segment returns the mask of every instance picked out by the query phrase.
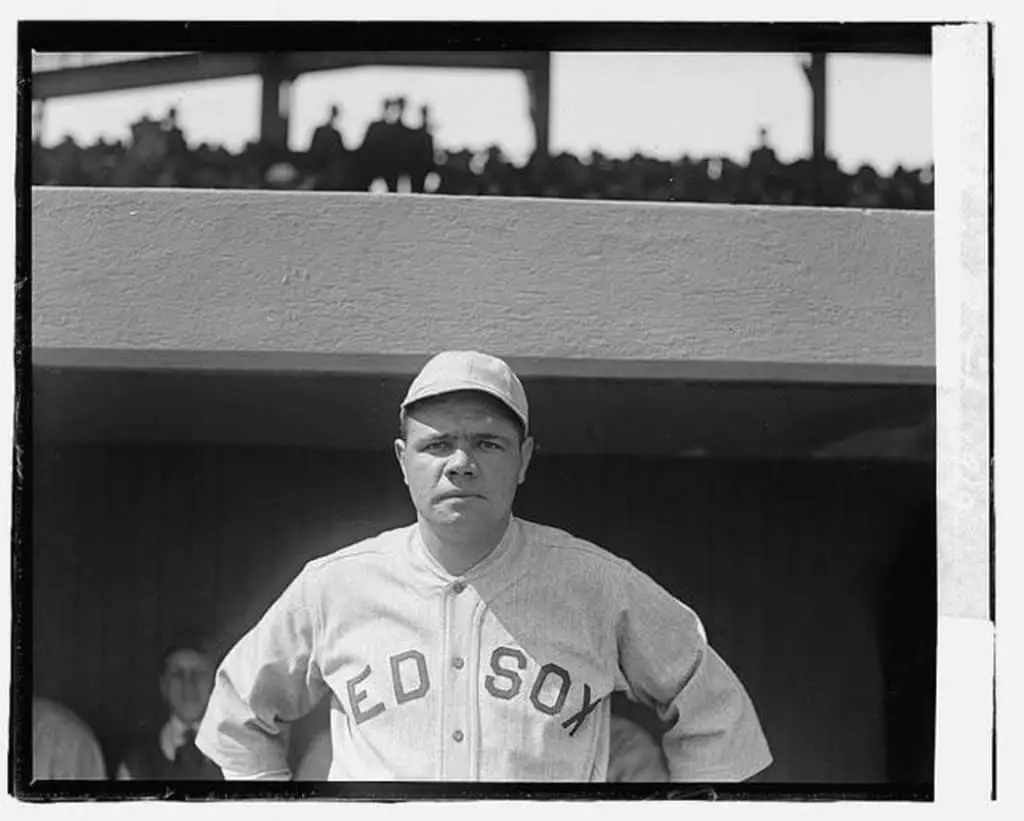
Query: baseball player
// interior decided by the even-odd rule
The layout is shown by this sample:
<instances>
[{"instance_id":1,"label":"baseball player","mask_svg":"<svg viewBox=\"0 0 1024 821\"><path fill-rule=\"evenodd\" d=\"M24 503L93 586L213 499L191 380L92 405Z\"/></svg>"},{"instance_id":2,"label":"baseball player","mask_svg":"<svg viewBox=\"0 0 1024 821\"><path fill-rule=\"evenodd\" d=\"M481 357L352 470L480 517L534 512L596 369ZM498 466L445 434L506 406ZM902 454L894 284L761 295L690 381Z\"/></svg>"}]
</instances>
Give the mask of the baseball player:
<instances>
[{"instance_id":1,"label":"baseball player","mask_svg":"<svg viewBox=\"0 0 1024 821\"><path fill-rule=\"evenodd\" d=\"M754 707L739 680L708 643L699 616L627 561L563 531L522 520L511 513L516 490L525 480L533 451L527 399L520 381L504 361L476 351L447 351L430 360L413 381L400 408L401 433L393 447L417 515L415 524L386 532L308 563L252 630L224 657L196 743L232 779L289 779L285 727L329 697L332 750L330 780L405 780L584 782L608 780L611 694L618 690L656 711L667 728L660 740L670 781L728 782L750 778L772 761Z\"/></svg>"},{"instance_id":2,"label":"baseball player","mask_svg":"<svg viewBox=\"0 0 1024 821\"><path fill-rule=\"evenodd\" d=\"M610 718L610 743L607 781L619 783L662 783L669 780L661 749L649 732L628 717L617 713L613 709ZM333 756L330 730L326 729L317 733L308 745L292 775L295 781L326 781L328 777Z\"/></svg>"}]
</instances>

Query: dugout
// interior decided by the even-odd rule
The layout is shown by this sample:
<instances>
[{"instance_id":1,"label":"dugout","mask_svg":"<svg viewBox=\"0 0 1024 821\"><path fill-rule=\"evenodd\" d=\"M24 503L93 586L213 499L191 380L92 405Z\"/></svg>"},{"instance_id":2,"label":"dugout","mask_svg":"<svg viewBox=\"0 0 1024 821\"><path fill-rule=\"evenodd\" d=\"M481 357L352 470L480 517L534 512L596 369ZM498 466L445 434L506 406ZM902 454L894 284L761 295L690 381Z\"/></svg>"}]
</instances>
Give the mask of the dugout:
<instances>
[{"instance_id":1,"label":"dugout","mask_svg":"<svg viewBox=\"0 0 1024 821\"><path fill-rule=\"evenodd\" d=\"M307 559L411 518L412 511L390 452L402 390L429 353L446 347L475 347L505 356L525 380L540 449L517 504L520 515L570 530L632 560L701 613L712 641L750 689L776 757L762 780L785 783L931 783L936 603L934 416L935 382L932 214L904 212L356 194L48 188L32 191L31 579L33 676L38 692L71 706L97 731L112 768L134 732L161 719L153 662L165 640L198 625L226 646L252 623Z\"/></svg>"}]
</instances>

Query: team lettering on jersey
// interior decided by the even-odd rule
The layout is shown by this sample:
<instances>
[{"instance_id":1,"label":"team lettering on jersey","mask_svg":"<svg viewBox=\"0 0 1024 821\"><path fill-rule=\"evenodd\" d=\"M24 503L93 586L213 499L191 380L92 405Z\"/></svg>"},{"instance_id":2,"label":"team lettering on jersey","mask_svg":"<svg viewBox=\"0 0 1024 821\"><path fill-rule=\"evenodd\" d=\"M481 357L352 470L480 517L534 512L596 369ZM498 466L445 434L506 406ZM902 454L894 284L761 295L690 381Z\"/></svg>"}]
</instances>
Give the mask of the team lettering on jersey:
<instances>
[{"instance_id":1,"label":"team lettering on jersey","mask_svg":"<svg viewBox=\"0 0 1024 821\"><path fill-rule=\"evenodd\" d=\"M536 711L551 717L560 716L573 686L572 678L568 670L553 662L542 664L530 683L528 691L524 690L527 658L521 649L500 645L491 652L489 663L490 672L484 677L484 689L494 699L508 701L523 697ZM431 688L427 661L422 652L412 649L389 657L391 687L398 706L426 697ZM364 684L375 672L368 663L361 672L346 681L348 703L356 723L361 724L383 713L387 708L383 702L369 703L370 695ZM583 683L582 701L578 709L563 720L560 724L572 737L601 702L603 697L594 698L590 683Z\"/></svg>"}]
</instances>

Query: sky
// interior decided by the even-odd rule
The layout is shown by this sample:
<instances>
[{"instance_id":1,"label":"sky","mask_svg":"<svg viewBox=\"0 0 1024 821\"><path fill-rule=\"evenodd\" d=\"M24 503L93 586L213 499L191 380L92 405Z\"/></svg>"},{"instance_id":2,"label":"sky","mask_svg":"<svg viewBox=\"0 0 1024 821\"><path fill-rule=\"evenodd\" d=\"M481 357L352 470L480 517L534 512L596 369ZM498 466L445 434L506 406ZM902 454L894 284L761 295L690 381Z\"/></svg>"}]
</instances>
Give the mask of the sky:
<instances>
[{"instance_id":1,"label":"sky","mask_svg":"<svg viewBox=\"0 0 1024 821\"><path fill-rule=\"evenodd\" d=\"M595 149L617 157L639 152L666 158L720 156L742 161L757 144L759 128L766 127L771 144L785 162L810 154L810 92L801 68L805 55L781 54L575 52L553 54L551 148L584 155ZM421 105L430 105L436 145L479 150L497 143L513 161L523 162L532 146L525 80L519 72L375 67L304 74L293 85L289 103L290 147L306 149L311 134L335 101L342 107L341 130L349 146L359 145L367 124L379 114L382 98L402 94L408 99L408 119L416 125ZM828 149L848 171L868 162L887 174L898 164L918 168L932 159L930 59L916 56L829 55ZM237 150L259 134L259 79L251 77L51 100L46 104L43 122L43 144L52 145L69 133L81 143L130 138L129 124L144 114L160 119L172 105L178 108L178 120L190 145L206 142Z\"/></svg>"}]
</instances>

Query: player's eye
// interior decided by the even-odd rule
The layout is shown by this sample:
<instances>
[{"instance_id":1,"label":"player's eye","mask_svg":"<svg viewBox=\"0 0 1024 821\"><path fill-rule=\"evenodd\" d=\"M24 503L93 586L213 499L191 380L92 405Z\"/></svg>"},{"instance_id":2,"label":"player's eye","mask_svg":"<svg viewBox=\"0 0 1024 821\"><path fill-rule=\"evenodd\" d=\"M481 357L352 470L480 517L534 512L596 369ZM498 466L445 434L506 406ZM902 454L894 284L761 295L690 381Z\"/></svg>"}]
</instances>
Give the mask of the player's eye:
<instances>
[{"instance_id":1,"label":"player's eye","mask_svg":"<svg viewBox=\"0 0 1024 821\"><path fill-rule=\"evenodd\" d=\"M425 444L422 449L423 450L430 453L439 453L446 452L450 447L449 443L444 441L432 441Z\"/></svg>"}]
</instances>

